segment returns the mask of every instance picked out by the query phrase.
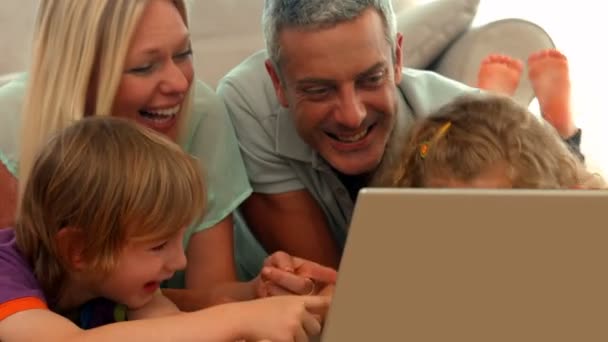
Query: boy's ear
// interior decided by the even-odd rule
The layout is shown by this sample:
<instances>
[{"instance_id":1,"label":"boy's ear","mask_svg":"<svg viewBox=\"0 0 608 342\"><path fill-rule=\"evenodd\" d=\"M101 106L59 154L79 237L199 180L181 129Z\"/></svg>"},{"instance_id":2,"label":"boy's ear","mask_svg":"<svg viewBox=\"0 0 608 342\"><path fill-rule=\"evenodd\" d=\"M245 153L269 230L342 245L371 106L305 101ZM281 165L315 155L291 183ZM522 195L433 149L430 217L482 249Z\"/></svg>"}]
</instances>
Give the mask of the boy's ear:
<instances>
[{"instance_id":1,"label":"boy's ear","mask_svg":"<svg viewBox=\"0 0 608 342\"><path fill-rule=\"evenodd\" d=\"M58 251L61 256L68 267L77 271L83 270L86 266L86 259L84 254L85 246L85 240L83 232L79 229L74 227L66 227L61 229L60 229L56 236L56 240Z\"/></svg>"}]
</instances>

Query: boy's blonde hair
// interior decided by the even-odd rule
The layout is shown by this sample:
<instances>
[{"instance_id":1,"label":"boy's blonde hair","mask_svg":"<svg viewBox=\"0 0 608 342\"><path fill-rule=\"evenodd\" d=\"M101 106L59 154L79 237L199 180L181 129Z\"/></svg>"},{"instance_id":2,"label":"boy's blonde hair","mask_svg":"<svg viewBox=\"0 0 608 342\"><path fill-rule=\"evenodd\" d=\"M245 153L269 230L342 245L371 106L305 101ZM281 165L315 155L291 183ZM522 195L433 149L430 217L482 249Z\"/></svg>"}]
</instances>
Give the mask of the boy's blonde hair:
<instances>
[{"instance_id":1,"label":"boy's blonde hair","mask_svg":"<svg viewBox=\"0 0 608 342\"><path fill-rule=\"evenodd\" d=\"M20 195L27 180L28 173L37 151L50 136L64 128L74 121L90 115L109 115L118 89L131 40L141 16L149 0L40 0L35 27L32 62L29 73L28 86L24 99L22 118L19 165ZM180 114L182 131L191 107L191 96L189 92L185 100ZM185 0L168 0L174 3L187 26L188 20ZM86 103L93 98L96 103Z\"/></svg>"},{"instance_id":2,"label":"boy's blonde hair","mask_svg":"<svg viewBox=\"0 0 608 342\"><path fill-rule=\"evenodd\" d=\"M102 275L115 265L115 259L127 240L160 240L168 238L183 228L201 220L205 212L206 195L199 162L182 150L179 146L154 131L126 119L99 116L80 120L50 140L41 151L34 163L30 177L26 185L17 219L16 235L18 247L30 263L46 294L57 294L69 267L58 248L56 238L60 230L68 227L81 230L84 242L84 258L91 266L91 270Z\"/></svg>"},{"instance_id":3,"label":"boy's blonde hair","mask_svg":"<svg viewBox=\"0 0 608 342\"><path fill-rule=\"evenodd\" d=\"M379 170L373 182L375 186L422 187L432 178L451 178L463 181L470 181L495 164L506 163L513 188L544 189L574 188L579 186L597 188L605 186L600 176L591 174L561 139L552 127L542 122L527 110L508 97L489 94L467 94L456 99L425 119L416 124L405 147L400 161L390 169Z\"/></svg>"}]
</instances>

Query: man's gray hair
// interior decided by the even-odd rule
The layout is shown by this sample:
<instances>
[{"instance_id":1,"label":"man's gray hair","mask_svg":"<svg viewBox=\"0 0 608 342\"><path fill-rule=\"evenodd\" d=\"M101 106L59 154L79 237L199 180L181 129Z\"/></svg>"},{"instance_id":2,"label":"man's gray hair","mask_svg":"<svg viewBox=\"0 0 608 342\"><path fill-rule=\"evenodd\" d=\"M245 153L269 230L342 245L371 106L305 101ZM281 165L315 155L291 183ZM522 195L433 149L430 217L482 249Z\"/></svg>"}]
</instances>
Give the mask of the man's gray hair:
<instances>
[{"instance_id":1,"label":"man's gray hair","mask_svg":"<svg viewBox=\"0 0 608 342\"><path fill-rule=\"evenodd\" d=\"M365 10L372 8L376 10L383 20L386 40L390 45L394 55L397 29L395 14L390 0L265 0L265 4L262 21L268 55L275 68L279 67L281 56L281 48L279 42L279 35L282 29L298 27L309 29L329 28L337 24L355 19L361 15Z\"/></svg>"}]
</instances>

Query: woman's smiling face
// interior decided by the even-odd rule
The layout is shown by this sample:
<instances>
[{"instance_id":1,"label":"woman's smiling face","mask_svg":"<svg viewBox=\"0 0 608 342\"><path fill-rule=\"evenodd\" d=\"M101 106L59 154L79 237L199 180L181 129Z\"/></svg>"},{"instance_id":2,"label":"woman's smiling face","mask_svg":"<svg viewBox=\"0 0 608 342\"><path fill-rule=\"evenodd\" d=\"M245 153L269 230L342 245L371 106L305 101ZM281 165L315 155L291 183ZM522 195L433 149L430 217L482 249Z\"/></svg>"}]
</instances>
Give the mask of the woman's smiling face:
<instances>
[{"instance_id":1,"label":"woman's smiling face","mask_svg":"<svg viewBox=\"0 0 608 342\"><path fill-rule=\"evenodd\" d=\"M180 115L183 102L194 78L194 73L189 32L182 17L172 1L166 0L152 0L146 7L135 31L125 62L124 70L114 102L112 110L113 115L132 119L154 130L167 136L173 140L177 139Z\"/></svg>"}]
</instances>

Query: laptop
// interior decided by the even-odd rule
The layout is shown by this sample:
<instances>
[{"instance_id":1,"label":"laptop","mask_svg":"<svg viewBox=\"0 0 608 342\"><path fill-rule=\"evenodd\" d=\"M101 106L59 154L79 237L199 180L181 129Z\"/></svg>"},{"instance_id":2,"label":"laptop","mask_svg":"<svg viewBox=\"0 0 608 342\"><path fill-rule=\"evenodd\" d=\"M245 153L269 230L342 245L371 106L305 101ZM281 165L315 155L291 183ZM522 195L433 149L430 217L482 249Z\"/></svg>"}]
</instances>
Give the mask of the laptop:
<instances>
[{"instance_id":1,"label":"laptop","mask_svg":"<svg viewBox=\"0 0 608 342\"><path fill-rule=\"evenodd\" d=\"M448 189L363 189L358 196L341 264L335 293L321 338L323 342L368 341L409 341L413 342L440 341L494 342L501 341L608 341L608 190L512 190Z\"/></svg>"}]
</instances>

